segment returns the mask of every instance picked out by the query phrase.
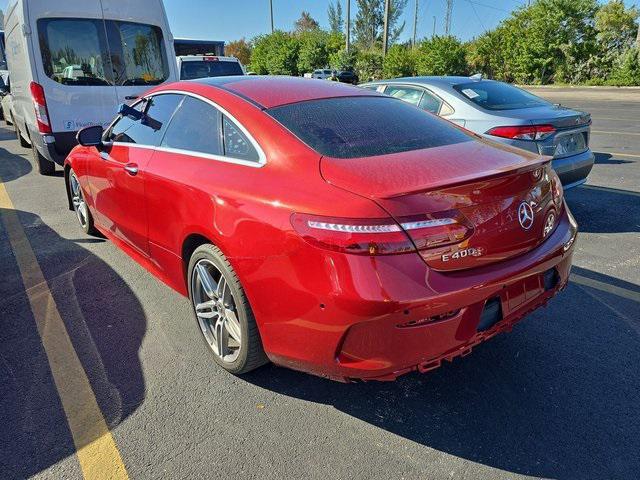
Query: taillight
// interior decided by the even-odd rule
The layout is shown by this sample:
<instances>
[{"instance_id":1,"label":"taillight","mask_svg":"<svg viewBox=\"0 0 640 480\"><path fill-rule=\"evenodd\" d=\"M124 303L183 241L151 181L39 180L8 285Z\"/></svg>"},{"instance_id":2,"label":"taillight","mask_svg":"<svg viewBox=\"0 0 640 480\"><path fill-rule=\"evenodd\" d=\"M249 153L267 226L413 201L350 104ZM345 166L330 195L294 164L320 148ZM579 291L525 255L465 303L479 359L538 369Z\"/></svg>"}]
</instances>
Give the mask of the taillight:
<instances>
[{"instance_id":1,"label":"taillight","mask_svg":"<svg viewBox=\"0 0 640 480\"><path fill-rule=\"evenodd\" d=\"M553 199L554 203L559 208L563 200L563 189L560 178L554 170L549 166L549 174Z\"/></svg>"},{"instance_id":2,"label":"taillight","mask_svg":"<svg viewBox=\"0 0 640 480\"><path fill-rule=\"evenodd\" d=\"M307 242L322 248L348 253L366 255L385 255L411 252L458 243L469 237L473 231L459 215L430 215L402 217L397 224L392 218L376 219L360 219L316 216L296 213L292 215L291 221L294 228Z\"/></svg>"},{"instance_id":3,"label":"taillight","mask_svg":"<svg viewBox=\"0 0 640 480\"><path fill-rule=\"evenodd\" d=\"M536 140L542 140L554 134L557 130L551 125L524 125L520 126L507 126L495 127L486 132L487 134L504 138L535 141Z\"/></svg>"},{"instance_id":4,"label":"taillight","mask_svg":"<svg viewBox=\"0 0 640 480\"><path fill-rule=\"evenodd\" d=\"M34 106L38 129L40 133L45 134L52 133L46 102L43 86L35 82L30 82L30 90Z\"/></svg>"}]
</instances>

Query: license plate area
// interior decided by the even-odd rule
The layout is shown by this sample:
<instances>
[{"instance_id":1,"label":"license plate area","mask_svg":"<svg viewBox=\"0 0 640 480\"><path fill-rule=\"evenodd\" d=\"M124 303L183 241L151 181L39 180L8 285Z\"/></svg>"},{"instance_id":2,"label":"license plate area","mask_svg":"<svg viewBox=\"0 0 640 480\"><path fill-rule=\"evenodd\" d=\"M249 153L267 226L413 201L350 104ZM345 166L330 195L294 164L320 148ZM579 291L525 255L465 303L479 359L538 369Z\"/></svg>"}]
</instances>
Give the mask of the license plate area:
<instances>
[{"instance_id":1,"label":"license plate area","mask_svg":"<svg viewBox=\"0 0 640 480\"><path fill-rule=\"evenodd\" d=\"M587 136L587 132L578 131L578 132L560 134L556 136L555 145L556 143L555 156L560 157L582 152L587 150L588 146Z\"/></svg>"}]
</instances>

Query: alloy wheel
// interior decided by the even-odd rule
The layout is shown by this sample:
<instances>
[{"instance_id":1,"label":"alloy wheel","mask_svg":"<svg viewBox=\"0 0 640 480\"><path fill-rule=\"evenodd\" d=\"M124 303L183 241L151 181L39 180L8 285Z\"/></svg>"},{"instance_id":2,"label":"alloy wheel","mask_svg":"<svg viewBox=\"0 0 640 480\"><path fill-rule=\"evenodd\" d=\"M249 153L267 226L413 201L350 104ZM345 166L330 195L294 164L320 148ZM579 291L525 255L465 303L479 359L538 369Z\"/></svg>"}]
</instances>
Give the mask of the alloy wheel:
<instances>
[{"instance_id":1,"label":"alloy wheel","mask_svg":"<svg viewBox=\"0 0 640 480\"><path fill-rule=\"evenodd\" d=\"M201 259L196 264L192 274L192 301L200 329L210 347L219 359L226 363L232 363L237 359L240 353L242 342L242 331L233 294L223 273L209 259Z\"/></svg>"},{"instance_id":2,"label":"alloy wheel","mask_svg":"<svg viewBox=\"0 0 640 480\"><path fill-rule=\"evenodd\" d=\"M72 203L78 219L82 227L86 228L87 223L88 219L88 208L83 196L81 187L77 178L75 174L71 173L69 181L72 199Z\"/></svg>"}]
</instances>

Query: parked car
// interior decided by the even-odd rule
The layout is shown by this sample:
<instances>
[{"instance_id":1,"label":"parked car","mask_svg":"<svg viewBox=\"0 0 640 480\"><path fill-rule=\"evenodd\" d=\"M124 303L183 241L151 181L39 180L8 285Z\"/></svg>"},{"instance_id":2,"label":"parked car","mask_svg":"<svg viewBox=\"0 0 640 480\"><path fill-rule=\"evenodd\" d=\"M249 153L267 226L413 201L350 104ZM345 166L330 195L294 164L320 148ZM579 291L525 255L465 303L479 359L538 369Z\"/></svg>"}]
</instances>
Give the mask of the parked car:
<instances>
[{"instance_id":1,"label":"parked car","mask_svg":"<svg viewBox=\"0 0 640 480\"><path fill-rule=\"evenodd\" d=\"M5 121L7 125L12 125L12 96L10 92L10 81L7 76L7 82L5 85L4 81L0 80L0 108L1 118Z\"/></svg>"},{"instance_id":2,"label":"parked car","mask_svg":"<svg viewBox=\"0 0 640 480\"><path fill-rule=\"evenodd\" d=\"M339 70L335 72L339 82L346 83L355 85L358 83L359 79L356 73L352 70Z\"/></svg>"},{"instance_id":3,"label":"parked car","mask_svg":"<svg viewBox=\"0 0 640 480\"><path fill-rule=\"evenodd\" d=\"M181 80L188 80L209 77L225 76L244 75L245 73L244 68L238 59L234 57L228 56L194 55L177 57L178 67Z\"/></svg>"},{"instance_id":4,"label":"parked car","mask_svg":"<svg viewBox=\"0 0 640 480\"><path fill-rule=\"evenodd\" d=\"M178 79L171 35L162 0L142 0L134 2L124 2L117 0L67 0L55 3L48 0L18 0L11 2L5 18L6 49L8 66L11 74L14 119L21 145L32 148L33 156L41 174L54 173L56 163L61 165L67 154L76 143L76 132L86 125L108 125L117 110L117 106L128 98L136 97L151 85Z\"/></svg>"},{"instance_id":5,"label":"parked car","mask_svg":"<svg viewBox=\"0 0 640 480\"><path fill-rule=\"evenodd\" d=\"M253 77L204 78L151 89L131 107L125 107L105 132L101 126L88 127L77 134L80 145L70 153L64 166L70 205L85 233L100 231L167 284L191 299L196 325L216 363L237 375L257 367L266 361L344 381L356 379L391 379L411 370L426 371L470 350L478 343L510 327L524 315L547 302L567 284L577 227L563 199L562 187L547 158L478 137L396 99L352 86L287 77Z\"/></svg>"},{"instance_id":6,"label":"parked car","mask_svg":"<svg viewBox=\"0 0 640 480\"><path fill-rule=\"evenodd\" d=\"M566 189L579 185L585 182L593 166L595 157L589 147L591 118L589 114L551 103L520 88L501 82L483 79L479 76L469 77L446 77L425 77L403 78L366 83L363 87L376 90L403 100L449 120L488 138L540 154L553 156L553 166Z\"/></svg>"},{"instance_id":7,"label":"parked car","mask_svg":"<svg viewBox=\"0 0 640 480\"><path fill-rule=\"evenodd\" d=\"M311 78L318 79L326 79L324 80L331 78L333 75L334 71L330 69L317 69L312 72L311 77Z\"/></svg>"}]
</instances>

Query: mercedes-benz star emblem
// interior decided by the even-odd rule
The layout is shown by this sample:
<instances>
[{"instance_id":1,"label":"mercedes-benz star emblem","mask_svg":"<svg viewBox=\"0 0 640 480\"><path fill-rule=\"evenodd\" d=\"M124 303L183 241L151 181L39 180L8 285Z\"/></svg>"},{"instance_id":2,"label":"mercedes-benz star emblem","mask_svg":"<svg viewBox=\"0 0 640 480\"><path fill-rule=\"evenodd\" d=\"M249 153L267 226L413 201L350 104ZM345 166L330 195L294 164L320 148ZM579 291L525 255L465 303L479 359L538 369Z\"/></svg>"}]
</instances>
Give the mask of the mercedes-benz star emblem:
<instances>
[{"instance_id":1,"label":"mercedes-benz star emblem","mask_svg":"<svg viewBox=\"0 0 640 480\"><path fill-rule=\"evenodd\" d=\"M525 231L531 228L534 222L534 215L533 210L530 204L523 201L518 208L518 219L521 226Z\"/></svg>"}]
</instances>

